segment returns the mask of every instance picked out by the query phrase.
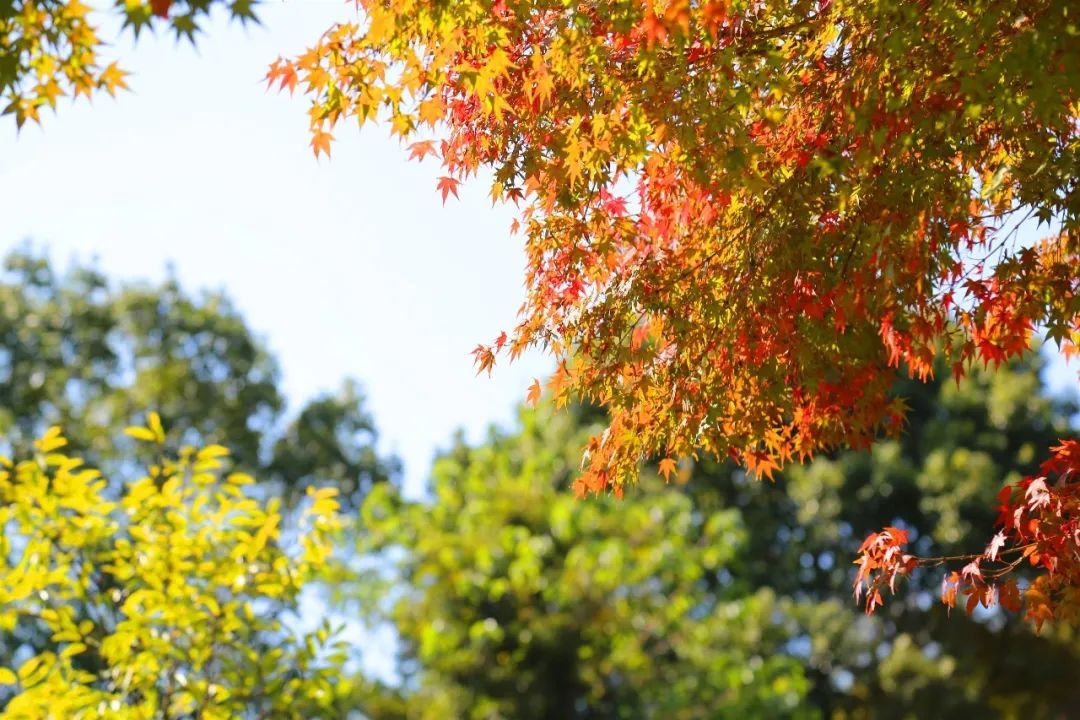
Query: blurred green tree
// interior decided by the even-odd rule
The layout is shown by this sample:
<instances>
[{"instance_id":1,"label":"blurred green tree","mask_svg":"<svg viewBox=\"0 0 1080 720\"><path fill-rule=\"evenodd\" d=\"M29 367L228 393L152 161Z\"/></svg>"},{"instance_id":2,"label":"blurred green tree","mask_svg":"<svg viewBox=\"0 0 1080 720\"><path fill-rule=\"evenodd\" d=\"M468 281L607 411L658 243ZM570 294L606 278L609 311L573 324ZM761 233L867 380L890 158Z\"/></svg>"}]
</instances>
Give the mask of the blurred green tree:
<instances>
[{"instance_id":1,"label":"blurred green tree","mask_svg":"<svg viewBox=\"0 0 1080 720\"><path fill-rule=\"evenodd\" d=\"M986 717L1063 718L1080 705L1080 638L1064 623L1035 635L1020 617L997 611L969 618L960 610L951 615L938 601L940 574L931 569L917 572L908 580L909 591L869 618L851 601L852 558L866 534L887 524L906 527L916 553L925 556L946 556L968 552L988 537L996 516L995 497L1004 484L1036 471L1045 448L1058 438L1074 436L1069 420L1078 411L1074 400L1048 396L1040 377L1046 361L1034 353L995 371L976 371L956 384L946 369L929 383L901 380L896 392L910 404L909 426L899 439L879 441L867 452L846 451L786 469L775 484L753 480L733 466L706 461L696 467L686 489L701 510L738 509L749 532L745 551L728 570L750 592L767 587L791 601L789 617L801 628L780 650L804 658L811 683L810 699L827 717L866 718Z\"/></svg>"},{"instance_id":2,"label":"blurred green tree","mask_svg":"<svg viewBox=\"0 0 1080 720\"><path fill-rule=\"evenodd\" d=\"M224 294L188 295L172 275L159 285L112 283L94 266L78 265L60 274L44 254L25 249L7 255L0 278L0 437L9 454L21 455L48 426L62 425L74 451L107 472L131 456L131 442L116 441L114 428L136 423L144 410L156 410L168 426L182 430L176 441L188 444L229 444L237 465L288 500L297 498L313 480L339 488L344 506L355 507L369 487L399 475L399 461L377 453L377 432L358 385L347 381L338 393L314 398L289 419L285 414L278 363Z\"/></svg>"},{"instance_id":3,"label":"blurred green tree","mask_svg":"<svg viewBox=\"0 0 1080 720\"><path fill-rule=\"evenodd\" d=\"M613 498L580 501L567 491L581 446L594 426L566 414L554 415L546 409L521 413L522 430L511 435L493 431L485 444L472 448L461 439L434 465L431 500L406 501L388 484L374 490L364 506L361 548L380 557L373 565L386 575L385 593L375 593L373 618L391 622L400 636L403 689L365 704L364 712L374 718L716 718L718 708L731 717L805 717L804 696L807 686L798 659L765 652L793 633L774 593L765 587L750 593L732 584L711 582L744 551L749 532L736 509L699 512L685 493L664 487L620 501ZM361 574L362 592L371 592L370 574Z\"/></svg>"}]
</instances>

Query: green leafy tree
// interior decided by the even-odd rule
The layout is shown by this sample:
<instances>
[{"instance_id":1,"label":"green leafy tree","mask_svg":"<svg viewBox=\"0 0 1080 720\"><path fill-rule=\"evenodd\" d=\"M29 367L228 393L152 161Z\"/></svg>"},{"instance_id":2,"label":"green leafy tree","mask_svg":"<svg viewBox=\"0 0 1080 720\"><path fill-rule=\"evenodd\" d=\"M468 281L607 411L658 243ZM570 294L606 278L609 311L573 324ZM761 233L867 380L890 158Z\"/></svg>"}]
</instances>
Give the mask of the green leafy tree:
<instances>
[{"instance_id":1,"label":"green leafy tree","mask_svg":"<svg viewBox=\"0 0 1080 720\"><path fill-rule=\"evenodd\" d=\"M363 705L371 717L446 718L608 718L805 717L803 700L807 685L797 659L762 652L793 632L780 621L782 604L767 587L749 593L736 584L712 581L739 555L749 534L735 509L698 512L688 496L674 488L628 499L575 500L566 490L590 426L545 410L522 413L523 430L511 435L496 432L479 448L460 441L435 464L431 501L405 501L387 484L375 490L364 505L362 549L375 554L389 582L385 593L376 593L374 617L392 623L401 637L403 689Z\"/></svg>"},{"instance_id":2,"label":"green leafy tree","mask_svg":"<svg viewBox=\"0 0 1080 720\"><path fill-rule=\"evenodd\" d=\"M1044 362L1035 354L995 371L977 371L959 381L901 382L895 392L908 398L910 427L899 439L880 441L867 452L846 451L786 469L773 483L756 480L733 463L702 462L671 467L666 488L655 475L625 497L574 501L567 495L583 442L605 418L593 408L553 416L550 407L524 412L519 433L494 433L476 448L460 440L436 463L430 499L405 503L389 487L372 495L364 508L365 547L390 565L373 616L394 626L402 638L400 689L365 688L362 704L371 717L457 716L492 717L729 717L916 718L939 717L1061 718L1080 703L1075 678L1080 671L1080 640L1066 624L1047 628L1038 636L1016 616L997 611L957 617L935 602L941 580L928 570L909 577L910 591L871 618L851 600L852 557L866 531L907 518L913 546L926 556L962 553L994 523L993 501L1002 486L1033 470L1048 441L1069 435L1075 402L1049 397L1039 378ZM372 604L369 575L350 594ZM784 688L794 688L798 703L787 707Z\"/></svg>"},{"instance_id":3,"label":"green leafy tree","mask_svg":"<svg viewBox=\"0 0 1080 720\"><path fill-rule=\"evenodd\" d=\"M165 436L158 416L151 413L148 427L129 428L129 433L163 453L141 478L125 483L107 480L77 457L65 454L60 428L51 428L35 445L34 455L16 463L0 459L0 522L6 530L0 541L0 625L12 632L32 631L50 637L50 647L3 657L0 684L6 700L0 717L23 720L36 718L187 719L344 717L337 703L346 684L340 676L345 654L327 624L309 635L299 635L286 627L285 618L297 609L300 592L326 562L332 550L331 537L340 524L335 488L312 489L297 525L286 539L280 500L263 505L243 491L253 478L242 474L224 474L227 451L223 446L183 447L175 457L164 452Z\"/></svg>"},{"instance_id":4,"label":"green leafy tree","mask_svg":"<svg viewBox=\"0 0 1080 720\"><path fill-rule=\"evenodd\" d=\"M0 279L0 436L13 455L26 454L33 439L53 425L63 426L74 450L105 471L132 457L131 442L116 442L113 428L133 423L145 408L157 410L169 426L183 429L177 440L190 444L228 443L238 466L293 500L312 482L331 483L341 491L343 503L352 508L370 486L397 476L398 461L378 455L375 424L355 383L346 383L338 393L315 398L290 419L285 417L278 364L224 294L189 295L172 276L159 285L114 284L93 266L77 266L60 274L44 255L22 250L7 256Z\"/></svg>"},{"instance_id":5,"label":"green leafy tree","mask_svg":"<svg viewBox=\"0 0 1080 720\"><path fill-rule=\"evenodd\" d=\"M942 579L933 570L916 572L906 581L911 591L870 618L851 602L850 591L854 571L850 559L866 534L884 525L901 525L909 532L914 550L925 557L964 554L984 540L995 521L995 498L1004 485L1036 470L1043 449L1057 438L1073 436L1068 420L1077 412L1075 401L1049 397L1039 377L1045 363L1034 354L994 371L976 371L957 382L942 372L931 383L903 380L895 391L910 404L908 429L898 439L879 441L867 452L848 451L785 470L774 483L762 483L731 465L705 461L694 468L692 481L685 487L701 512L738 509L749 537L730 572L751 592L767 587L791 601L789 617L800 630L774 649L804 659L812 687L808 699L828 717L869 718L978 717L1063 718L1080 703L1080 693L1073 679L1080 673L1080 640L1066 624L1035 634L1015 616L995 610L972 619L937 604Z\"/></svg>"}]
</instances>

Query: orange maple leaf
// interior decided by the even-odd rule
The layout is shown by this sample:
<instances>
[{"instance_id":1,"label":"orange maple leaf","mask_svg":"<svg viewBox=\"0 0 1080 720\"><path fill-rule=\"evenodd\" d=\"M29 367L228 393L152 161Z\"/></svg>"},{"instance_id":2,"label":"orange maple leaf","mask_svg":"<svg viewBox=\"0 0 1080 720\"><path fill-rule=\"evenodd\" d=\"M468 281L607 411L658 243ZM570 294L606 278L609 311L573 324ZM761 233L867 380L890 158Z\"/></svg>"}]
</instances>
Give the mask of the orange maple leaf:
<instances>
[{"instance_id":1,"label":"orange maple leaf","mask_svg":"<svg viewBox=\"0 0 1080 720\"><path fill-rule=\"evenodd\" d=\"M676 463L674 459L670 458L664 458L659 463L659 471L663 476L666 481L670 481L670 474L676 470Z\"/></svg>"},{"instance_id":2,"label":"orange maple leaf","mask_svg":"<svg viewBox=\"0 0 1080 720\"><path fill-rule=\"evenodd\" d=\"M438 155L438 151L435 148L435 140L424 140L412 143L408 147L410 160L422 160L428 155Z\"/></svg>"},{"instance_id":3,"label":"orange maple leaf","mask_svg":"<svg viewBox=\"0 0 1080 720\"><path fill-rule=\"evenodd\" d=\"M437 97L425 100L420 103L418 110L419 117L421 121L433 126L443 118L445 110L442 100Z\"/></svg>"},{"instance_id":4,"label":"orange maple leaf","mask_svg":"<svg viewBox=\"0 0 1080 720\"><path fill-rule=\"evenodd\" d=\"M474 357L474 362L477 367L477 375L485 371L490 375L495 363L495 355L490 348L479 343L471 353Z\"/></svg>"},{"instance_id":5,"label":"orange maple leaf","mask_svg":"<svg viewBox=\"0 0 1080 720\"><path fill-rule=\"evenodd\" d=\"M330 144L333 139L332 134L319 130L313 132L310 144L317 158L321 154L325 154L328 158L330 155Z\"/></svg>"},{"instance_id":6,"label":"orange maple leaf","mask_svg":"<svg viewBox=\"0 0 1080 720\"><path fill-rule=\"evenodd\" d=\"M779 465L773 457L767 453L762 451L753 451L745 454L745 464L749 473L759 480L763 476L773 481L773 472L780 469Z\"/></svg>"},{"instance_id":7,"label":"orange maple leaf","mask_svg":"<svg viewBox=\"0 0 1080 720\"><path fill-rule=\"evenodd\" d=\"M528 390L527 401L531 406L536 407L539 402L542 392L541 384L538 379L534 379Z\"/></svg>"}]
</instances>

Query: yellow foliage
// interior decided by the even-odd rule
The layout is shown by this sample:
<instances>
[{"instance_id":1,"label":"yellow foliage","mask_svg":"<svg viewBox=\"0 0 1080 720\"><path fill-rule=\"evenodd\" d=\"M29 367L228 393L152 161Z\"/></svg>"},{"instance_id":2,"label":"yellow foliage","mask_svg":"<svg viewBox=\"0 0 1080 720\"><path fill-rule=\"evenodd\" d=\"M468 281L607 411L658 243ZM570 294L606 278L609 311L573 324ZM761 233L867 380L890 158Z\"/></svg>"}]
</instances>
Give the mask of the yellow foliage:
<instances>
[{"instance_id":1,"label":"yellow foliage","mask_svg":"<svg viewBox=\"0 0 1080 720\"><path fill-rule=\"evenodd\" d=\"M0 466L0 581L0 630L18 628L48 639L34 655L14 668L0 667L0 690L14 691L0 718L228 718L252 714L264 717L334 717L333 702L341 693L343 652L328 628L300 638L282 623L282 615L295 607L302 590L331 555L333 534L341 527L335 489L312 490L310 503L283 541L284 518L279 502L262 503L242 491L253 480L244 474L220 475L229 451L225 447L184 448L174 457L161 457L143 478L122 485L109 482L79 459L56 452L67 444L58 428L52 428L36 443L36 457ZM161 447L166 437L158 416L150 414L147 428L130 428L127 433Z\"/></svg>"}]
</instances>

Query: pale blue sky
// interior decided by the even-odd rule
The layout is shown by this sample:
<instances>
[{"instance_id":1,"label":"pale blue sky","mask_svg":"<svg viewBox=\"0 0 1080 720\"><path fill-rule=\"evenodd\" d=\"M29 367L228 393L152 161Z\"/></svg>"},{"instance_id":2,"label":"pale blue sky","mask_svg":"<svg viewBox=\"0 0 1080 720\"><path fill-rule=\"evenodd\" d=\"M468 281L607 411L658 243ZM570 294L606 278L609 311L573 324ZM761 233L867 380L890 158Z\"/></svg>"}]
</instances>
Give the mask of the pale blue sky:
<instances>
[{"instance_id":1,"label":"pale blue sky","mask_svg":"<svg viewBox=\"0 0 1080 720\"><path fill-rule=\"evenodd\" d=\"M484 179L461 187L461 200L442 206L436 187L437 163L413 163L382 128L342 127L331 160L316 161L308 146L304 99L267 91L261 79L275 56L302 51L333 23L356 14L351 6L336 2L268 3L261 8L262 26L243 27L217 16L195 48L166 36L144 36L132 50L130 32L114 48L132 74L130 94L66 104L40 128L27 126L18 136L9 117L0 121L0 253L28 239L48 247L58 261L97 257L103 270L118 278L159 278L170 261L188 288L224 288L282 361L286 392L294 404L351 376L363 383L386 447L403 457L409 489L416 491L426 477L432 455L462 425L475 438L489 422L509 422L533 377L545 374L550 362L538 353L498 369L491 378L474 376L469 350L512 326L523 296L524 259L520 240L509 235L512 210L491 207Z\"/></svg>"},{"instance_id":2,"label":"pale blue sky","mask_svg":"<svg viewBox=\"0 0 1080 720\"><path fill-rule=\"evenodd\" d=\"M443 208L435 187L438 166L407 161L401 147L380 128L340 127L332 159L316 161L308 148L304 99L267 91L261 78L276 55L301 52L335 21L354 17L355 9L341 1L265 3L260 10L263 25L244 28L217 15L195 48L166 36L146 36L133 47L130 33L122 34L115 50L132 73L130 94L62 105L60 114L17 135L11 119L0 120L0 253L28 239L48 247L57 260L97 258L105 272L123 278L158 278L169 261L189 288L224 288L282 361L286 392L294 404L351 376L363 382L386 448L402 456L410 491L421 488L434 453L461 426L475 439L489 422L509 423L532 378L546 373L550 360L536 354L497 369L492 378L474 377L469 349L511 327L521 301L524 260L519 240L509 235L512 210L491 207L484 178L462 186L460 199ZM1058 364L1050 376L1056 390L1076 386L1076 374ZM102 15L106 37L114 37L114 20Z\"/></svg>"}]
</instances>

